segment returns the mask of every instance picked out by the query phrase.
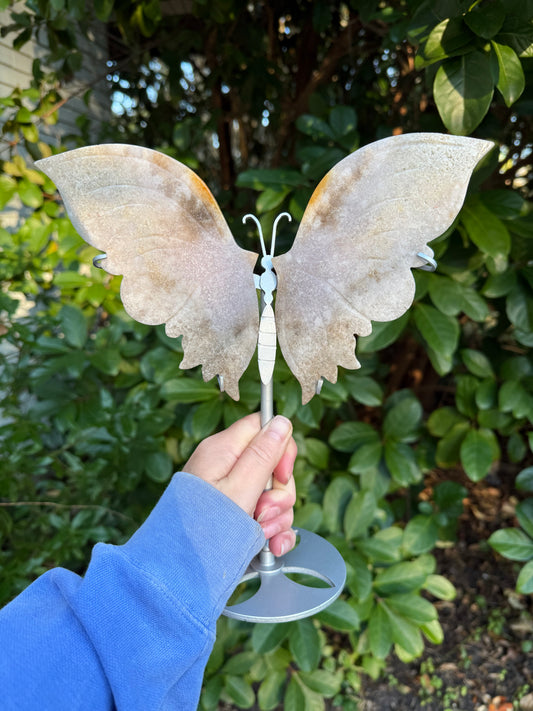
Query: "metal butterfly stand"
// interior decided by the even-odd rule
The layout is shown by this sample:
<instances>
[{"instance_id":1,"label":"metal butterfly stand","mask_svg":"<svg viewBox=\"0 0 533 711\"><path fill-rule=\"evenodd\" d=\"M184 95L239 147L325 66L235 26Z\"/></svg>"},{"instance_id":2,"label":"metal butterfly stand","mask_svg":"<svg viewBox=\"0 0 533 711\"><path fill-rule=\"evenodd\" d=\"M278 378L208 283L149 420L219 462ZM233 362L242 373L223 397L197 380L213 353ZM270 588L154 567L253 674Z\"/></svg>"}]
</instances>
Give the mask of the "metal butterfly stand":
<instances>
[{"instance_id":1,"label":"metal butterfly stand","mask_svg":"<svg viewBox=\"0 0 533 711\"><path fill-rule=\"evenodd\" d=\"M251 563L240 583L258 580L260 585L256 593L245 601L226 607L224 614L229 617L250 622L286 622L314 615L328 606L341 594L346 580L346 568L343 558L332 544L314 533L296 528L297 544L295 548L283 556L276 558L270 550L267 542L262 550ZM259 276L255 275L255 283L261 294L261 316L258 345L258 359L261 382L261 426L265 425L273 418L273 374L276 350L276 336L274 314L272 306L273 296L277 283L272 264L277 224L280 218L285 216L291 219L289 213L281 213L274 222L270 255L267 253L259 221L253 215L246 215L242 220L253 219L258 227L263 255L261 262L264 272ZM296 582L288 577L292 574L306 575L325 583L327 587L312 587ZM272 478L266 488L272 488Z\"/></svg>"}]
</instances>

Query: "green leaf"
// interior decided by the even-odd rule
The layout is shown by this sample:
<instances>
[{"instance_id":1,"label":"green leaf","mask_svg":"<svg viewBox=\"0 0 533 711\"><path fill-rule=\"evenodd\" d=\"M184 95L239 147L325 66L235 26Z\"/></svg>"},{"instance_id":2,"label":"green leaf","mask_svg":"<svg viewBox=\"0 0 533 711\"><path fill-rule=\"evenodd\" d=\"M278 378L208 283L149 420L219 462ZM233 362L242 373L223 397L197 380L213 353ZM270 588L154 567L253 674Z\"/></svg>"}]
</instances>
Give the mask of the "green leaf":
<instances>
[{"instance_id":1,"label":"green leaf","mask_svg":"<svg viewBox=\"0 0 533 711\"><path fill-rule=\"evenodd\" d=\"M374 518L377 507L377 503L374 494L370 491L362 491L354 493L346 509L344 517L344 528L345 534L348 539L356 539L365 535Z\"/></svg>"},{"instance_id":2,"label":"green leaf","mask_svg":"<svg viewBox=\"0 0 533 711\"><path fill-rule=\"evenodd\" d=\"M497 384L495 379L491 378L487 378L480 383L476 390L475 397L475 405L481 410L488 410L496 405L497 393Z\"/></svg>"},{"instance_id":3,"label":"green leaf","mask_svg":"<svg viewBox=\"0 0 533 711\"><path fill-rule=\"evenodd\" d=\"M388 617L382 603L378 602L371 614L368 623L368 637L370 650L378 659L385 659L388 655L393 644L391 628Z\"/></svg>"},{"instance_id":4,"label":"green leaf","mask_svg":"<svg viewBox=\"0 0 533 711\"><path fill-rule=\"evenodd\" d=\"M208 436L214 432L222 417L223 411L223 401L219 399L212 401L212 400L203 403L196 408L192 417L192 434L196 440L201 440Z\"/></svg>"},{"instance_id":5,"label":"green leaf","mask_svg":"<svg viewBox=\"0 0 533 711\"><path fill-rule=\"evenodd\" d=\"M516 507L515 513L519 524L529 536L533 538L533 497L521 501Z\"/></svg>"},{"instance_id":6,"label":"green leaf","mask_svg":"<svg viewBox=\"0 0 533 711\"><path fill-rule=\"evenodd\" d=\"M281 701L282 690L286 682L287 676L286 671L275 671L269 670L268 674L261 684L258 691L257 700L261 711L272 711L278 707Z\"/></svg>"},{"instance_id":7,"label":"green leaf","mask_svg":"<svg viewBox=\"0 0 533 711\"><path fill-rule=\"evenodd\" d=\"M88 280L86 276L75 271L68 270L56 273L55 273L53 279L54 285L61 289L67 289L87 286Z\"/></svg>"},{"instance_id":8,"label":"green leaf","mask_svg":"<svg viewBox=\"0 0 533 711\"><path fill-rule=\"evenodd\" d=\"M462 289L460 284L452 278L431 275L429 286L429 293L432 301L439 311L449 316L455 316L462 310L463 302Z\"/></svg>"},{"instance_id":9,"label":"green leaf","mask_svg":"<svg viewBox=\"0 0 533 711\"><path fill-rule=\"evenodd\" d=\"M329 445L340 452L351 452L364 444L372 443L379 439L379 435L370 424L360 422L346 422L339 425L331 434L329 438Z\"/></svg>"},{"instance_id":10,"label":"green leaf","mask_svg":"<svg viewBox=\"0 0 533 711\"><path fill-rule=\"evenodd\" d=\"M406 326L409 320L409 313L407 312L396 320L388 322L372 322L372 334L357 339L357 353L372 353L386 348L397 340Z\"/></svg>"},{"instance_id":11,"label":"green leaf","mask_svg":"<svg viewBox=\"0 0 533 711\"><path fill-rule=\"evenodd\" d=\"M357 127L357 118L355 110L350 106L339 105L341 106L336 106L331 110L328 121L336 137L340 137L344 136L354 131Z\"/></svg>"},{"instance_id":12,"label":"green leaf","mask_svg":"<svg viewBox=\"0 0 533 711\"><path fill-rule=\"evenodd\" d=\"M409 619L418 624L423 623L427 623L437 619L437 611L433 604L418 594L408 593L408 594L388 596L386 605L392 610L403 617Z\"/></svg>"},{"instance_id":13,"label":"green leaf","mask_svg":"<svg viewBox=\"0 0 533 711\"><path fill-rule=\"evenodd\" d=\"M456 597L457 592L453 584L443 576L434 574L427 575L427 577L423 587L428 593L441 600L450 601Z\"/></svg>"},{"instance_id":14,"label":"green leaf","mask_svg":"<svg viewBox=\"0 0 533 711\"><path fill-rule=\"evenodd\" d=\"M88 335L88 330L87 321L82 311L75 306L67 304L63 306L59 314L60 318L61 326L67 342L74 347L81 349L86 343Z\"/></svg>"},{"instance_id":15,"label":"green leaf","mask_svg":"<svg viewBox=\"0 0 533 711\"><path fill-rule=\"evenodd\" d=\"M214 384L204 382L196 378L192 378L184 376L183 377L171 379L164 383L161 389L161 396L167 400L171 400L182 403L188 403L208 401L219 397L219 392Z\"/></svg>"},{"instance_id":16,"label":"green leaf","mask_svg":"<svg viewBox=\"0 0 533 711\"><path fill-rule=\"evenodd\" d=\"M256 653L261 654L267 654L275 650L287 637L291 629L290 623L281 624L277 623L264 623L256 624L253 628L251 638L253 648Z\"/></svg>"},{"instance_id":17,"label":"green leaf","mask_svg":"<svg viewBox=\"0 0 533 711\"><path fill-rule=\"evenodd\" d=\"M306 687L327 698L333 697L340 691L343 678L343 674L340 669L335 673L322 669L318 669L310 673L302 672L298 675Z\"/></svg>"},{"instance_id":18,"label":"green leaf","mask_svg":"<svg viewBox=\"0 0 533 711\"><path fill-rule=\"evenodd\" d=\"M296 121L296 127L303 133L316 139L332 139L336 137L330 125L318 117L311 114L302 114Z\"/></svg>"},{"instance_id":19,"label":"green leaf","mask_svg":"<svg viewBox=\"0 0 533 711\"><path fill-rule=\"evenodd\" d=\"M373 378L366 376L357 376L352 378L348 379L350 393L354 399L362 404L372 407L379 406L383 401L383 389Z\"/></svg>"},{"instance_id":20,"label":"green leaf","mask_svg":"<svg viewBox=\"0 0 533 711\"><path fill-rule=\"evenodd\" d=\"M504 99L506 106L509 107L516 102L523 92L525 87L525 77L520 60L515 52L511 47L492 41L491 46L497 60L498 72L497 88L502 95Z\"/></svg>"},{"instance_id":21,"label":"green leaf","mask_svg":"<svg viewBox=\"0 0 533 711\"><path fill-rule=\"evenodd\" d=\"M116 348L107 348L98 351L90 355L90 361L93 366L105 374L115 376L120 372L121 358L120 351Z\"/></svg>"},{"instance_id":22,"label":"green leaf","mask_svg":"<svg viewBox=\"0 0 533 711\"><path fill-rule=\"evenodd\" d=\"M351 473L363 473L369 470L374 469L378 466L381 460L383 452L383 446L380 440L360 446L351 456L348 466L348 471Z\"/></svg>"},{"instance_id":23,"label":"green leaf","mask_svg":"<svg viewBox=\"0 0 533 711\"><path fill-rule=\"evenodd\" d=\"M468 135L480 124L489 109L493 94L493 83L490 66L490 61L487 55L478 51L473 51L458 58L444 60L436 74L433 87L433 91L439 114L445 126L451 133L459 135Z\"/></svg>"},{"instance_id":24,"label":"green leaf","mask_svg":"<svg viewBox=\"0 0 533 711\"><path fill-rule=\"evenodd\" d=\"M315 532L321 527L323 520L323 510L319 503L309 502L295 510L294 523L295 528L301 528Z\"/></svg>"},{"instance_id":25,"label":"green leaf","mask_svg":"<svg viewBox=\"0 0 533 711\"><path fill-rule=\"evenodd\" d=\"M533 29L530 23L524 23L521 17L517 16L508 16L501 31L498 36L498 40L502 43L511 46L520 57L529 58L533 57Z\"/></svg>"},{"instance_id":26,"label":"green leaf","mask_svg":"<svg viewBox=\"0 0 533 711\"><path fill-rule=\"evenodd\" d=\"M506 301L506 312L509 319L516 327L527 332L533 331L533 300L530 290L526 290L521 284L517 284L508 295Z\"/></svg>"},{"instance_id":27,"label":"green leaf","mask_svg":"<svg viewBox=\"0 0 533 711\"><path fill-rule=\"evenodd\" d=\"M93 6L95 15L100 21L105 22L108 20L113 10L114 0L94 0Z\"/></svg>"},{"instance_id":28,"label":"green leaf","mask_svg":"<svg viewBox=\"0 0 533 711\"><path fill-rule=\"evenodd\" d=\"M18 184L18 194L23 204L31 208L36 209L42 206L44 200L42 191L39 186L25 178L23 178Z\"/></svg>"},{"instance_id":29,"label":"green leaf","mask_svg":"<svg viewBox=\"0 0 533 711\"><path fill-rule=\"evenodd\" d=\"M434 436L439 438L445 436L456 424L465 422L465 417L459 413L456 409L449 406L444 406L433 411L428 419L427 424L429 432Z\"/></svg>"},{"instance_id":30,"label":"green leaf","mask_svg":"<svg viewBox=\"0 0 533 711\"><path fill-rule=\"evenodd\" d=\"M426 580L427 574L421 563L417 560L413 561L395 563L388 568L378 573L374 582L374 586L378 594L393 594L408 593L420 589Z\"/></svg>"},{"instance_id":31,"label":"green leaf","mask_svg":"<svg viewBox=\"0 0 533 711\"><path fill-rule=\"evenodd\" d=\"M521 491L533 492L533 465L522 470L518 475L516 479L516 488Z\"/></svg>"},{"instance_id":32,"label":"green leaf","mask_svg":"<svg viewBox=\"0 0 533 711\"><path fill-rule=\"evenodd\" d=\"M489 3L484 2L482 6L476 5L468 12L464 15L464 21L476 35L485 39L489 39L498 33L502 26L506 15L505 9L499 0L494 0Z\"/></svg>"},{"instance_id":33,"label":"green leaf","mask_svg":"<svg viewBox=\"0 0 533 711\"><path fill-rule=\"evenodd\" d=\"M471 33L464 24L462 18L458 17L454 17L445 19L434 27L424 44L420 49L416 59L416 67L421 68L442 60L448 57L452 57L460 55L470 51L473 38Z\"/></svg>"},{"instance_id":34,"label":"green leaf","mask_svg":"<svg viewBox=\"0 0 533 711\"><path fill-rule=\"evenodd\" d=\"M372 575L367 563L361 555L352 550L344 554L345 561L347 566L347 585L350 591L356 600L361 601L367 598L371 592L372 580Z\"/></svg>"},{"instance_id":35,"label":"green leaf","mask_svg":"<svg viewBox=\"0 0 533 711\"><path fill-rule=\"evenodd\" d=\"M338 631L352 631L358 629L360 625L359 617L355 609L349 603L344 600L338 599L317 615L316 617L324 624Z\"/></svg>"},{"instance_id":36,"label":"green leaf","mask_svg":"<svg viewBox=\"0 0 533 711\"><path fill-rule=\"evenodd\" d=\"M459 422L451 428L451 430L437 443L436 458L436 463L440 466L446 468L454 465L459 461L460 455L460 446L470 428L469 422Z\"/></svg>"},{"instance_id":37,"label":"green leaf","mask_svg":"<svg viewBox=\"0 0 533 711\"><path fill-rule=\"evenodd\" d=\"M346 508L355 490L355 485L352 479L342 476L335 478L328 486L324 495L323 504L324 524L331 533L335 533L341 530Z\"/></svg>"},{"instance_id":38,"label":"green leaf","mask_svg":"<svg viewBox=\"0 0 533 711\"><path fill-rule=\"evenodd\" d=\"M173 471L173 463L171 457L165 452L151 452L145 455L145 472L150 479L157 482L167 482L171 478Z\"/></svg>"},{"instance_id":39,"label":"green leaf","mask_svg":"<svg viewBox=\"0 0 533 711\"><path fill-rule=\"evenodd\" d=\"M422 416L422 407L419 401L414 397L405 397L392 407L386 414L383 425L383 433L386 439L401 442L413 442L417 437L417 432L421 422Z\"/></svg>"},{"instance_id":40,"label":"green leaf","mask_svg":"<svg viewBox=\"0 0 533 711\"><path fill-rule=\"evenodd\" d=\"M403 548L408 554L417 555L427 552L433 549L438 539L438 527L433 517L428 515L418 515L409 521L404 531Z\"/></svg>"},{"instance_id":41,"label":"green leaf","mask_svg":"<svg viewBox=\"0 0 533 711\"><path fill-rule=\"evenodd\" d=\"M510 528L508 529L501 529L492 534L488 540L489 544L500 554L512 560L523 561L530 560L533 556L533 540L522 531L516 528Z\"/></svg>"},{"instance_id":42,"label":"green leaf","mask_svg":"<svg viewBox=\"0 0 533 711\"><path fill-rule=\"evenodd\" d=\"M531 396L524 388L522 382L515 380L507 380L502 385L499 391L498 398L499 407L502 412L511 412L515 418L521 418L526 416L530 413L532 405L532 400Z\"/></svg>"},{"instance_id":43,"label":"green leaf","mask_svg":"<svg viewBox=\"0 0 533 711\"><path fill-rule=\"evenodd\" d=\"M463 349L461 352L461 356L464 364L471 373L481 378L490 378L494 377L494 371L491 363L488 357L483 352L472 349Z\"/></svg>"},{"instance_id":44,"label":"green leaf","mask_svg":"<svg viewBox=\"0 0 533 711\"><path fill-rule=\"evenodd\" d=\"M516 588L519 593L524 595L533 593L533 560L525 564L521 570L518 577L517 582Z\"/></svg>"},{"instance_id":45,"label":"green leaf","mask_svg":"<svg viewBox=\"0 0 533 711\"><path fill-rule=\"evenodd\" d=\"M456 388L455 399L457 408L460 413L473 420L477 413L476 400L476 396L479 385L479 380L475 377L466 373L465 375L458 375L456 379Z\"/></svg>"},{"instance_id":46,"label":"green leaf","mask_svg":"<svg viewBox=\"0 0 533 711\"><path fill-rule=\"evenodd\" d=\"M226 677L224 686L225 690L233 701L241 708L250 708L254 705L255 699L255 694L251 685L241 676L234 676L230 675Z\"/></svg>"},{"instance_id":47,"label":"green leaf","mask_svg":"<svg viewBox=\"0 0 533 711\"><path fill-rule=\"evenodd\" d=\"M457 347L460 331L459 326L455 318L447 316L430 305L420 303L415 305L414 310L414 321L423 338L432 350L449 355L453 354Z\"/></svg>"},{"instance_id":48,"label":"green leaf","mask_svg":"<svg viewBox=\"0 0 533 711\"><path fill-rule=\"evenodd\" d=\"M266 188L259 196L256 202L257 213L261 215L280 206L288 195L290 191L288 188L282 190L278 190L270 188Z\"/></svg>"},{"instance_id":49,"label":"green leaf","mask_svg":"<svg viewBox=\"0 0 533 711\"><path fill-rule=\"evenodd\" d=\"M420 626L420 628L425 637L433 644L441 644L444 639L444 633L441 625L439 621L436 619L429 622L425 623Z\"/></svg>"},{"instance_id":50,"label":"green leaf","mask_svg":"<svg viewBox=\"0 0 533 711\"><path fill-rule=\"evenodd\" d=\"M385 462L392 477L396 482L402 486L409 486L420 481L422 477L422 473L418 465L414 452L410 446L406 444L394 441L390 441L385 443Z\"/></svg>"},{"instance_id":51,"label":"green leaf","mask_svg":"<svg viewBox=\"0 0 533 711\"><path fill-rule=\"evenodd\" d=\"M299 668L308 672L313 671L318 666L322 652L319 634L311 618L305 618L294 623L289 636L289 648Z\"/></svg>"},{"instance_id":52,"label":"green leaf","mask_svg":"<svg viewBox=\"0 0 533 711\"><path fill-rule=\"evenodd\" d=\"M304 441L304 451L303 453L306 459L311 465L324 470L328 465L330 449L326 443L321 440L315 438L307 437Z\"/></svg>"},{"instance_id":53,"label":"green leaf","mask_svg":"<svg viewBox=\"0 0 533 711\"><path fill-rule=\"evenodd\" d=\"M401 647L411 657L419 656L423 651L424 646L418 626L401 615L397 614L386 604L384 606L389 623L393 642Z\"/></svg>"},{"instance_id":54,"label":"green leaf","mask_svg":"<svg viewBox=\"0 0 533 711\"><path fill-rule=\"evenodd\" d=\"M16 192L17 188L17 181L13 178L5 174L0 174L0 210L9 202Z\"/></svg>"},{"instance_id":55,"label":"green leaf","mask_svg":"<svg viewBox=\"0 0 533 711\"><path fill-rule=\"evenodd\" d=\"M478 481L488 474L493 462L493 449L492 440L494 436L490 430L481 430L471 429L466 435L460 447L460 459L464 469L469 478L473 481Z\"/></svg>"},{"instance_id":56,"label":"green leaf","mask_svg":"<svg viewBox=\"0 0 533 711\"><path fill-rule=\"evenodd\" d=\"M463 207L460 218L472 242L484 253L494 258L501 256L508 257L511 245L511 239L508 230L502 221L498 218L478 199L470 199Z\"/></svg>"},{"instance_id":57,"label":"green leaf","mask_svg":"<svg viewBox=\"0 0 533 711\"><path fill-rule=\"evenodd\" d=\"M309 689L300 679L299 674L294 673L291 678L284 699L283 707L284 711L324 711L325 705L322 696Z\"/></svg>"},{"instance_id":58,"label":"green leaf","mask_svg":"<svg viewBox=\"0 0 533 711\"><path fill-rule=\"evenodd\" d=\"M379 562L386 563L398 561L401 557L401 548L403 540L403 530L396 526L391 526L378 532L373 536L369 538L357 541L356 546L358 550L373 562Z\"/></svg>"},{"instance_id":59,"label":"green leaf","mask_svg":"<svg viewBox=\"0 0 533 711\"><path fill-rule=\"evenodd\" d=\"M248 187L257 190L263 190L270 188L277 190L299 186L306 181L298 171L287 169L251 169L240 173L235 184L239 187Z\"/></svg>"},{"instance_id":60,"label":"green leaf","mask_svg":"<svg viewBox=\"0 0 533 711\"><path fill-rule=\"evenodd\" d=\"M251 651L247 651L236 654L228 659L221 671L222 673L232 675L243 675L249 672L250 669L257 660L257 655Z\"/></svg>"}]
</instances>

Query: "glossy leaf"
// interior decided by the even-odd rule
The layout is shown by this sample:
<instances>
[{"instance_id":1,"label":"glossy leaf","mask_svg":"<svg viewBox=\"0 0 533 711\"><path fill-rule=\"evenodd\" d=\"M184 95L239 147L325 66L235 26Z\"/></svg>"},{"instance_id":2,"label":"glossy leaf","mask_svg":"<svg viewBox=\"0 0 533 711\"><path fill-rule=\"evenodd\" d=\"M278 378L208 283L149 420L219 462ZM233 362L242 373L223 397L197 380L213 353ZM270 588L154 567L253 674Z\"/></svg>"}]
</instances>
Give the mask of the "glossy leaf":
<instances>
[{"instance_id":1,"label":"glossy leaf","mask_svg":"<svg viewBox=\"0 0 533 711\"><path fill-rule=\"evenodd\" d=\"M515 511L518 522L522 529L533 539L533 496L518 503Z\"/></svg>"},{"instance_id":2,"label":"glossy leaf","mask_svg":"<svg viewBox=\"0 0 533 711\"><path fill-rule=\"evenodd\" d=\"M414 317L415 323L425 341L433 351L440 352L449 355L453 354L456 350L459 336L459 328L456 320L443 314L435 308L426 304L417 304L414 309Z\"/></svg>"},{"instance_id":3,"label":"glossy leaf","mask_svg":"<svg viewBox=\"0 0 533 711\"><path fill-rule=\"evenodd\" d=\"M433 549L437 541L438 535L438 527L433 517L425 515L418 515L409 521L404 532L403 546L407 553L414 555L425 553Z\"/></svg>"},{"instance_id":4,"label":"glossy leaf","mask_svg":"<svg viewBox=\"0 0 533 711\"><path fill-rule=\"evenodd\" d=\"M519 490L529 492L533 492L533 465L522 470L518 475L516 479L516 485Z\"/></svg>"},{"instance_id":5,"label":"glossy leaf","mask_svg":"<svg viewBox=\"0 0 533 711\"><path fill-rule=\"evenodd\" d=\"M516 586L519 593L526 595L533 593L533 560L525 564L521 570L518 577Z\"/></svg>"},{"instance_id":6,"label":"glossy leaf","mask_svg":"<svg viewBox=\"0 0 533 711\"><path fill-rule=\"evenodd\" d=\"M474 5L470 11L465 14L464 21L476 35L485 39L489 39L498 33L502 26L506 15L505 8L500 0L493 0L492 2L486 3L482 6L478 5Z\"/></svg>"},{"instance_id":7,"label":"glossy leaf","mask_svg":"<svg viewBox=\"0 0 533 711\"><path fill-rule=\"evenodd\" d=\"M289 637L289 647L296 663L303 671L310 672L317 668L321 655L321 647L318 633L311 618L304 618L306 619L296 621L292 626Z\"/></svg>"},{"instance_id":8,"label":"glossy leaf","mask_svg":"<svg viewBox=\"0 0 533 711\"><path fill-rule=\"evenodd\" d=\"M384 659L388 654L393 643L391 627L385 610L382 604L378 602L374 608L368 622L368 636L370 649L375 656L380 659Z\"/></svg>"},{"instance_id":9,"label":"glossy leaf","mask_svg":"<svg viewBox=\"0 0 533 711\"><path fill-rule=\"evenodd\" d=\"M330 605L324 610L317 615L320 621L333 629L346 632L358 629L360 624L359 616L354 608L349 603L344 600L338 599ZM317 669L312 673L317 673ZM317 691L320 689L314 689Z\"/></svg>"},{"instance_id":10,"label":"glossy leaf","mask_svg":"<svg viewBox=\"0 0 533 711\"><path fill-rule=\"evenodd\" d=\"M344 529L346 537L350 539L355 539L364 536L373 520L376 512L377 504L374 494L369 491L362 491L354 493L346 509L344 517Z\"/></svg>"},{"instance_id":11,"label":"glossy leaf","mask_svg":"<svg viewBox=\"0 0 533 711\"><path fill-rule=\"evenodd\" d=\"M500 554L512 560L523 561L530 560L533 556L533 540L527 534L520 530L515 528L510 528L506 529L501 529L492 534L489 539L489 544Z\"/></svg>"},{"instance_id":12,"label":"glossy leaf","mask_svg":"<svg viewBox=\"0 0 533 711\"><path fill-rule=\"evenodd\" d=\"M523 93L525 86L525 77L520 60L513 49L506 45L499 44L493 40L491 46L497 60L498 72L497 88L502 95L507 106L510 107Z\"/></svg>"},{"instance_id":13,"label":"glossy leaf","mask_svg":"<svg viewBox=\"0 0 533 711\"><path fill-rule=\"evenodd\" d=\"M452 582L441 575L432 574L427 576L426 580L423 586L425 590L438 599L449 601L455 599L457 592Z\"/></svg>"},{"instance_id":14,"label":"glossy leaf","mask_svg":"<svg viewBox=\"0 0 533 711\"><path fill-rule=\"evenodd\" d=\"M478 481L488 474L493 461L493 457L492 436L488 435L489 430L481 430L471 429L466 435L461 445L460 452L460 459L466 473L472 481Z\"/></svg>"},{"instance_id":15,"label":"glossy leaf","mask_svg":"<svg viewBox=\"0 0 533 711\"><path fill-rule=\"evenodd\" d=\"M283 688L286 682L287 676L285 671L269 671L266 677L262 682L257 693L257 699L259 707L261 711L272 711L278 707L281 701Z\"/></svg>"},{"instance_id":16,"label":"glossy leaf","mask_svg":"<svg viewBox=\"0 0 533 711\"><path fill-rule=\"evenodd\" d=\"M480 200L471 200L466 203L461 213L461 220L467 231L470 239L478 246L481 251L490 256L496 258L502 255L507 256L509 252L511 244L510 236L508 230L504 224L490 212Z\"/></svg>"},{"instance_id":17,"label":"glossy leaf","mask_svg":"<svg viewBox=\"0 0 533 711\"><path fill-rule=\"evenodd\" d=\"M434 96L441 119L448 130L456 135L468 135L480 124L489 109L493 93L493 82L491 74L489 58L483 52L473 51L460 57L444 61L437 71L433 87Z\"/></svg>"},{"instance_id":18,"label":"glossy leaf","mask_svg":"<svg viewBox=\"0 0 533 711\"><path fill-rule=\"evenodd\" d=\"M391 565L390 567L378 573L375 580L374 587L378 593L387 594L399 594L411 592L421 588L427 577L427 575L422 565L417 561L411 562L402 562Z\"/></svg>"}]
</instances>

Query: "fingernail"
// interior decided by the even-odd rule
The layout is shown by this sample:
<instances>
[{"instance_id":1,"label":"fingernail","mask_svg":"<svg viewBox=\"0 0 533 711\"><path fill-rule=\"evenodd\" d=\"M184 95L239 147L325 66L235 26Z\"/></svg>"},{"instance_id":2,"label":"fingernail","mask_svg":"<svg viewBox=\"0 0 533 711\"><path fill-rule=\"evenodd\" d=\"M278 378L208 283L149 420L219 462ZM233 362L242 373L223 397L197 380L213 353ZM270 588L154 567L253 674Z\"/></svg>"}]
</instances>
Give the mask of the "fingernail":
<instances>
[{"instance_id":1,"label":"fingernail","mask_svg":"<svg viewBox=\"0 0 533 711\"><path fill-rule=\"evenodd\" d=\"M268 433L278 437L281 439L285 439L287 435L291 432L292 428L292 424L288 419L283 416L277 415L268 423L265 429Z\"/></svg>"},{"instance_id":2,"label":"fingernail","mask_svg":"<svg viewBox=\"0 0 533 711\"><path fill-rule=\"evenodd\" d=\"M279 507L274 506L264 510L257 518L257 522L261 524L262 523L273 519L280 515L281 511Z\"/></svg>"}]
</instances>

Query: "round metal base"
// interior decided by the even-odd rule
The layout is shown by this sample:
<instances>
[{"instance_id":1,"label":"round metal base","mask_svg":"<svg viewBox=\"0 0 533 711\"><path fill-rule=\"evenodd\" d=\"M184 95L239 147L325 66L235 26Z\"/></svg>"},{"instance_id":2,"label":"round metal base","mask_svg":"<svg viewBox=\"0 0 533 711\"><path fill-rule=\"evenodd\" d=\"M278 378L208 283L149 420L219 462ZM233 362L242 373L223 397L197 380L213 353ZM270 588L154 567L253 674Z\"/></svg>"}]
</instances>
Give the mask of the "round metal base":
<instances>
[{"instance_id":1,"label":"round metal base","mask_svg":"<svg viewBox=\"0 0 533 711\"><path fill-rule=\"evenodd\" d=\"M314 533L297 528L296 532L300 540L294 549L280 558L276 558L268 551L262 551L252 562L240 582L256 579L260 579L260 587L254 595L243 602L226 607L223 614L229 617L244 621L265 623L286 622L303 618L317 613L332 603L342 592L346 577L346 568L343 558L332 544ZM327 583L328 587L310 587L287 578L287 574L302 574L311 576Z\"/></svg>"}]
</instances>

